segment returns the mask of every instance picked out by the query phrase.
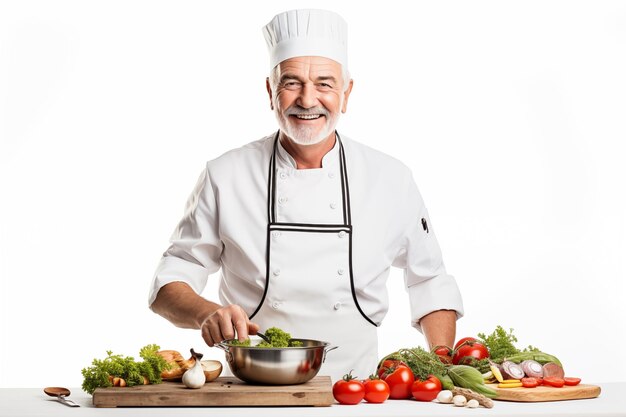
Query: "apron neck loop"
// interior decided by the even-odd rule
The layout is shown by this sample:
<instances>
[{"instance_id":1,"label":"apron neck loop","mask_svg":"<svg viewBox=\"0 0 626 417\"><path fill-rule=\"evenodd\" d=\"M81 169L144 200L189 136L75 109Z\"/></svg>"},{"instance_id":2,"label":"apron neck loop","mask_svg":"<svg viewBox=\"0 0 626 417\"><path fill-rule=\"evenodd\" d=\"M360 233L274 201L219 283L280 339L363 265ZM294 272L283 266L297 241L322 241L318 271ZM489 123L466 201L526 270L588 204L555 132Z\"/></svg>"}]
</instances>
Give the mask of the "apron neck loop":
<instances>
[{"instance_id":1,"label":"apron neck loop","mask_svg":"<svg viewBox=\"0 0 626 417\"><path fill-rule=\"evenodd\" d=\"M351 226L351 213L349 191L348 179L345 154L344 148L339 135L337 131L335 131L336 138L339 146L339 158L341 179L343 214L343 225L347 226ZM276 164L277 152L280 130L276 134L274 140L272 154L270 159L268 181L268 224L276 224L275 200L276 202Z\"/></svg>"}]
</instances>

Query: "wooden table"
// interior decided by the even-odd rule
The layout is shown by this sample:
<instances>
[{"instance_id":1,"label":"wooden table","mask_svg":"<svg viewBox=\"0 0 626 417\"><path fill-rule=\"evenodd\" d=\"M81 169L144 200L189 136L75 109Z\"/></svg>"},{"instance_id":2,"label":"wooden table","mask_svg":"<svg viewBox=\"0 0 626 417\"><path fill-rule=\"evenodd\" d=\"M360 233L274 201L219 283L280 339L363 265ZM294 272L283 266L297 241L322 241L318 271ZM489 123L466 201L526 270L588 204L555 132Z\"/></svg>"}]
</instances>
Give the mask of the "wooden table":
<instances>
[{"instance_id":1,"label":"wooden table","mask_svg":"<svg viewBox=\"0 0 626 417\"><path fill-rule=\"evenodd\" d=\"M282 416L323 417L361 416L366 417L392 416L396 417L425 416L435 417L442 416L484 417L507 416L548 416L552 417L581 416L626 417L626 406L624 400L626 389L626 381L617 383L595 383L603 388L600 397L594 399L536 403L523 403L496 401L494 408L463 409L448 405L434 403L422 403L406 400L389 400L382 404L373 404L363 403L353 406L346 406L335 404L329 407L165 407L117 408L97 408L92 405L92 397L77 388L71 388L72 394L70 398L82 406L78 408L70 408L45 395L41 388L8 388L0 389L0 417L62 417L157 416L233 416L278 417Z\"/></svg>"}]
</instances>

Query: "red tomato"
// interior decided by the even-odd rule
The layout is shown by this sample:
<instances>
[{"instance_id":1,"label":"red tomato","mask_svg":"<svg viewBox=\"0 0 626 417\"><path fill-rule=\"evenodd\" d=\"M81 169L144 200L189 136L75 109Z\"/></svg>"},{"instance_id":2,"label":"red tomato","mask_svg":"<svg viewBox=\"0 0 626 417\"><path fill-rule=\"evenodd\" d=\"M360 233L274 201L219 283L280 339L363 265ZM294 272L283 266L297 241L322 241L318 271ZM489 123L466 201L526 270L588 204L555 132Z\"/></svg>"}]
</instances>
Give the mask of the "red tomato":
<instances>
[{"instance_id":1,"label":"red tomato","mask_svg":"<svg viewBox=\"0 0 626 417\"><path fill-rule=\"evenodd\" d=\"M442 387L439 379L431 375L428 379L424 380L417 380L413 383L412 388L412 394L415 399L419 401L423 401L428 402L433 400L436 398Z\"/></svg>"},{"instance_id":2,"label":"red tomato","mask_svg":"<svg viewBox=\"0 0 626 417\"><path fill-rule=\"evenodd\" d=\"M559 388L564 386L565 382L563 378L553 377L545 377L547 378L543 378L543 385L546 385Z\"/></svg>"},{"instance_id":3,"label":"red tomato","mask_svg":"<svg viewBox=\"0 0 626 417\"><path fill-rule=\"evenodd\" d=\"M370 379L364 381L365 394L364 398L367 402L374 403L382 403L388 399L390 395L390 390L389 386L385 381L375 377L375 378L370 377Z\"/></svg>"},{"instance_id":4,"label":"red tomato","mask_svg":"<svg viewBox=\"0 0 626 417\"><path fill-rule=\"evenodd\" d=\"M521 379L522 386L526 388L534 388L538 386L539 384L539 380L538 382L537 378L531 377L527 377Z\"/></svg>"},{"instance_id":5,"label":"red tomato","mask_svg":"<svg viewBox=\"0 0 626 417\"><path fill-rule=\"evenodd\" d=\"M390 398L395 399L406 399L410 398L412 393L411 390L415 379L413 373L407 366L399 365L389 373L385 374L383 378L390 388Z\"/></svg>"},{"instance_id":6,"label":"red tomato","mask_svg":"<svg viewBox=\"0 0 626 417\"><path fill-rule=\"evenodd\" d=\"M564 380L564 384L569 386L573 386L578 385L581 381L581 379L580 378L570 377L565 377Z\"/></svg>"},{"instance_id":7,"label":"red tomato","mask_svg":"<svg viewBox=\"0 0 626 417\"><path fill-rule=\"evenodd\" d=\"M484 345L479 342L475 341L470 341L468 340L462 344L457 348L455 348L454 355L452 359L453 364L463 364L467 361L466 357L470 357L479 360L489 358L489 353L488 349Z\"/></svg>"},{"instance_id":8,"label":"red tomato","mask_svg":"<svg viewBox=\"0 0 626 417\"><path fill-rule=\"evenodd\" d=\"M387 373L391 373L393 370L399 366L407 366L405 363L399 360L393 360L389 359L384 361L383 362L378 369L377 373L379 378L384 380L384 375Z\"/></svg>"},{"instance_id":9,"label":"red tomato","mask_svg":"<svg viewBox=\"0 0 626 417\"><path fill-rule=\"evenodd\" d=\"M476 339L472 337L465 337L459 340L458 340L454 347L455 350L459 348L464 342L468 341L473 342L477 342L477 339Z\"/></svg>"},{"instance_id":10,"label":"red tomato","mask_svg":"<svg viewBox=\"0 0 626 417\"><path fill-rule=\"evenodd\" d=\"M341 404L347 404L351 405L358 404L365 397L365 389L362 383L356 379L349 373L344 376L342 380L337 381L333 386L333 397Z\"/></svg>"},{"instance_id":11,"label":"red tomato","mask_svg":"<svg viewBox=\"0 0 626 417\"><path fill-rule=\"evenodd\" d=\"M435 346L432 350L432 352L436 354L438 356L442 363L447 364L452 364L452 356L453 352L452 349L447 346Z\"/></svg>"}]
</instances>

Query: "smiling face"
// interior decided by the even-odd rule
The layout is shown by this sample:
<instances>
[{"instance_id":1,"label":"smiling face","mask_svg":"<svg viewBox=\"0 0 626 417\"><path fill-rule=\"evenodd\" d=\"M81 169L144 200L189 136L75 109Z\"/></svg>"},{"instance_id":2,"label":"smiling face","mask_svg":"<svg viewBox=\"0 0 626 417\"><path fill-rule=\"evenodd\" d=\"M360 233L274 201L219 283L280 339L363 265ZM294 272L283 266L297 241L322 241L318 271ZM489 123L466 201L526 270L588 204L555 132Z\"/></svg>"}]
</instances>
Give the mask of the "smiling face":
<instances>
[{"instance_id":1,"label":"smiling face","mask_svg":"<svg viewBox=\"0 0 626 417\"><path fill-rule=\"evenodd\" d=\"M335 61L327 58L313 56L290 58L280 63L273 71L271 83L268 78L267 87L272 107L275 112L281 131L290 139L298 145L311 145L319 143L333 135L341 112L345 112L352 85L352 79L345 89L341 65Z\"/></svg>"}]
</instances>

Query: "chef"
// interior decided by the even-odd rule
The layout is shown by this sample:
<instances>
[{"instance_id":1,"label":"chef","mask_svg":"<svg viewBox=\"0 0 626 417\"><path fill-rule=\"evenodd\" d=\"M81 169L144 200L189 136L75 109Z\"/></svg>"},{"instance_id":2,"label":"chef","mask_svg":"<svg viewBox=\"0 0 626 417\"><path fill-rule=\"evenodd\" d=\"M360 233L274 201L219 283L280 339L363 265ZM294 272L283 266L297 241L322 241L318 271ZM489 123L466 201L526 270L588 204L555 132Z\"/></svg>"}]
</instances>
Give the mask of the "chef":
<instances>
[{"instance_id":1,"label":"chef","mask_svg":"<svg viewBox=\"0 0 626 417\"><path fill-rule=\"evenodd\" d=\"M179 327L199 329L208 346L235 337L242 339L271 327L279 327L296 337L326 341L339 348L328 353L319 375L330 375L335 381L351 370L363 379L375 371L378 358L377 327L381 324L388 309L387 279L392 266L403 269L410 305L412 326L423 333L429 345L453 345L457 320L463 313L461 296L454 278L447 274L429 216L408 167L396 159L359 143L335 130L340 114L346 112L353 83L347 68L347 24L338 14L321 10L291 10L275 16L263 29L270 55L270 73L266 83L270 106L278 120L278 131L207 162L187 203L186 209L157 268L149 296L150 308ZM210 275L220 271L219 303L200 296Z\"/></svg>"}]
</instances>

